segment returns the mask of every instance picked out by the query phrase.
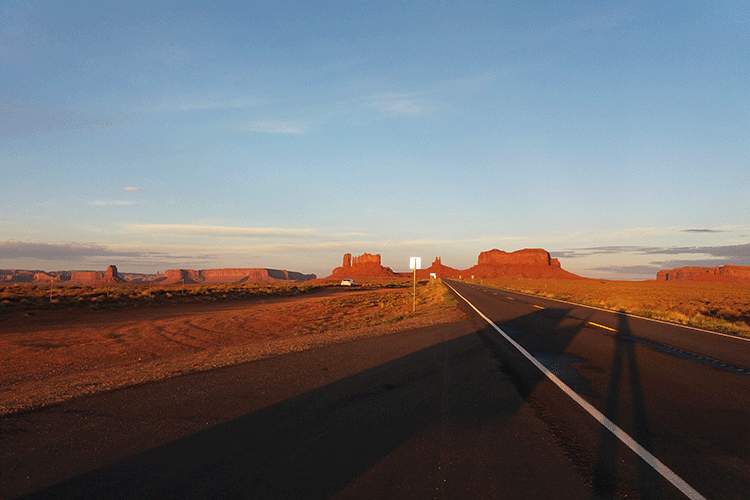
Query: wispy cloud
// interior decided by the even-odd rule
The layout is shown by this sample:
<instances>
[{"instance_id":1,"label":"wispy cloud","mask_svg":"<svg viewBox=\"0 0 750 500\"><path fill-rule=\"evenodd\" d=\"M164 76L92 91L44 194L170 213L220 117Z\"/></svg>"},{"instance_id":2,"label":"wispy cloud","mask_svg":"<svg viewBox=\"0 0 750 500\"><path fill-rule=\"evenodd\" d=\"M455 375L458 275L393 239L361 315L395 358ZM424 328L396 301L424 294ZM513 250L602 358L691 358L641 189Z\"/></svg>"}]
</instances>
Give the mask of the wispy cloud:
<instances>
[{"instance_id":1,"label":"wispy cloud","mask_svg":"<svg viewBox=\"0 0 750 500\"><path fill-rule=\"evenodd\" d=\"M141 189L142 188L134 187L125 187L124 190L129 191L140 191Z\"/></svg>"},{"instance_id":2,"label":"wispy cloud","mask_svg":"<svg viewBox=\"0 0 750 500\"><path fill-rule=\"evenodd\" d=\"M70 130L93 132L99 132L120 127L129 122L131 118L126 114L99 113L95 114L84 110L74 108L42 106L19 100L7 100L0 103L0 137L16 137L30 135L45 134Z\"/></svg>"},{"instance_id":3,"label":"wispy cloud","mask_svg":"<svg viewBox=\"0 0 750 500\"><path fill-rule=\"evenodd\" d=\"M147 112L188 112L195 111L245 109L260 106L268 103L267 101L247 98L227 99L198 99L186 97L188 98L173 99L165 100L155 104L149 104L142 107L142 111Z\"/></svg>"},{"instance_id":4,"label":"wispy cloud","mask_svg":"<svg viewBox=\"0 0 750 500\"><path fill-rule=\"evenodd\" d=\"M44 243L8 240L0 240L0 260L18 260L61 261L75 263L79 263L83 266L101 268L114 262L122 271L122 266L156 267L179 266L194 266L209 265L215 261L216 255L211 253L210 249L203 247L182 248L178 247L160 247L156 249L148 246L126 245L120 248L116 245L104 245L92 243Z\"/></svg>"},{"instance_id":5,"label":"wispy cloud","mask_svg":"<svg viewBox=\"0 0 750 500\"><path fill-rule=\"evenodd\" d=\"M567 249L562 251L555 251L553 256L565 258L577 258L595 255L602 255L621 254L628 253L638 255L674 255L683 254L706 255L717 257L728 257L734 259L750 260L750 244L741 244L737 245L707 246L673 247L635 246L618 245Z\"/></svg>"},{"instance_id":6,"label":"wispy cloud","mask_svg":"<svg viewBox=\"0 0 750 500\"><path fill-rule=\"evenodd\" d=\"M625 276L647 278L655 278L657 271L689 266L710 267L717 267L727 265L750 266L750 243L735 245L683 247L609 246L580 248L561 251L550 252L553 257L569 259L582 259L585 263L588 257L598 261L598 256L606 256L606 260L611 261L615 259L621 262L636 261L647 261L636 264L621 264L617 263L598 265L585 270L608 273L615 277ZM673 256L678 258L663 258L659 260L650 260L659 256Z\"/></svg>"},{"instance_id":7,"label":"wispy cloud","mask_svg":"<svg viewBox=\"0 0 750 500\"><path fill-rule=\"evenodd\" d=\"M128 224L128 229L133 232L163 232L180 233L192 235L205 235L225 237L308 237L320 234L315 229L263 228L202 225L182 224Z\"/></svg>"},{"instance_id":8,"label":"wispy cloud","mask_svg":"<svg viewBox=\"0 0 750 500\"><path fill-rule=\"evenodd\" d=\"M728 232L724 230L708 229L692 228L694 229L686 229L682 230L682 232L693 233L717 233Z\"/></svg>"},{"instance_id":9,"label":"wispy cloud","mask_svg":"<svg viewBox=\"0 0 750 500\"><path fill-rule=\"evenodd\" d=\"M102 207L109 206L128 206L136 204L140 202L133 200L96 200L94 201L90 201L89 205Z\"/></svg>"},{"instance_id":10,"label":"wispy cloud","mask_svg":"<svg viewBox=\"0 0 750 500\"><path fill-rule=\"evenodd\" d=\"M255 132L273 134L287 134L298 135L306 133L306 126L298 122L273 120L259 120L241 124L235 127L236 130L244 132Z\"/></svg>"},{"instance_id":11,"label":"wispy cloud","mask_svg":"<svg viewBox=\"0 0 750 500\"><path fill-rule=\"evenodd\" d=\"M50 260L57 260L80 261L90 257L136 257L139 252L127 251L114 251L103 245L93 244L65 243L40 243L8 240L0 241L0 258L8 259L31 258Z\"/></svg>"},{"instance_id":12,"label":"wispy cloud","mask_svg":"<svg viewBox=\"0 0 750 500\"><path fill-rule=\"evenodd\" d=\"M422 101L418 98L424 95L423 93L387 93L385 94L374 94L366 98L364 102L365 106L376 110L391 116L408 116L413 117L429 115L429 111Z\"/></svg>"}]
</instances>

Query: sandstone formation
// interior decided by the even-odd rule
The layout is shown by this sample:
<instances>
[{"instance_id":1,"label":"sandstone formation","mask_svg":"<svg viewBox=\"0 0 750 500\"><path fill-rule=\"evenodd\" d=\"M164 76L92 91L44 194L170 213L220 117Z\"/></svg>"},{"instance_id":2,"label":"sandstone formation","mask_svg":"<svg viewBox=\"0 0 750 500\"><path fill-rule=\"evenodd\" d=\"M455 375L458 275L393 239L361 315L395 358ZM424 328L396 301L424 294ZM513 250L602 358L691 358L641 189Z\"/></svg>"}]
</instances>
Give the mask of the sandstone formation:
<instances>
[{"instance_id":1,"label":"sandstone formation","mask_svg":"<svg viewBox=\"0 0 750 500\"><path fill-rule=\"evenodd\" d=\"M509 253L495 249L480 253L477 265L465 270L459 270L443 265L438 256L429 268L415 271L418 278L428 278L433 274L438 278L488 278L507 277L580 279L580 277L562 269L558 260L551 257L549 253L542 249L525 249ZM345 254L342 266L335 269L328 278L367 277L379 277L412 276L412 272L395 273L389 268L381 266L379 254L371 255L366 253L361 256L352 258L351 254Z\"/></svg>"},{"instance_id":2,"label":"sandstone formation","mask_svg":"<svg viewBox=\"0 0 750 500\"><path fill-rule=\"evenodd\" d=\"M434 274L436 278L457 278L461 275L462 271L443 265L441 261L441 257L436 257L432 264L426 269L417 270L416 274L418 278L426 278L430 277Z\"/></svg>"},{"instance_id":3,"label":"sandstone formation","mask_svg":"<svg viewBox=\"0 0 750 500\"><path fill-rule=\"evenodd\" d=\"M575 279L580 277L562 269L558 259L551 258L550 254L542 249L524 249L509 253L494 249L489 251L480 253L477 265L462 272L463 277L472 275L476 278L518 277L527 278L554 278Z\"/></svg>"},{"instance_id":4,"label":"sandstone formation","mask_svg":"<svg viewBox=\"0 0 750 500\"><path fill-rule=\"evenodd\" d=\"M378 253L373 255L366 253L360 256L352 258L352 254L346 253L343 259L343 265L333 270L330 278L376 277L398 277L397 273L393 272L391 268L385 267L381 265L381 257Z\"/></svg>"},{"instance_id":5,"label":"sandstone formation","mask_svg":"<svg viewBox=\"0 0 750 500\"><path fill-rule=\"evenodd\" d=\"M183 269L167 270L162 277L152 280L156 283L167 284L182 283L186 284L199 283L214 284L229 283L264 283L287 282L301 282L317 278L314 274L305 274L283 270L259 268L228 268L226 269L213 269L199 270Z\"/></svg>"},{"instance_id":6,"label":"sandstone formation","mask_svg":"<svg viewBox=\"0 0 750 500\"><path fill-rule=\"evenodd\" d=\"M750 284L750 266L725 265L718 267L704 267L690 266L668 270L662 270L657 273L657 281L671 281L669 282L679 281L716 282L746 284Z\"/></svg>"},{"instance_id":7,"label":"sandstone formation","mask_svg":"<svg viewBox=\"0 0 750 500\"><path fill-rule=\"evenodd\" d=\"M109 283L115 283L124 281L118 274L116 266L110 264L106 270L104 276L103 281Z\"/></svg>"},{"instance_id":8,"label":"sandstone formation","mask_svg":"<svg viewBox=\"0 0 750 500\"><path fill-rule=\"evenodd\" d=\"M168 270L164 273L148 274L132 273L120 274L115 265L110 265L106 271L57 271L51 272L19 270L0 270L0 283L56 283L87 284L92 285L118 283L148 283L175 284L208 283L212 284L231 283L255 283L300 282L315 279L316 275L275 269L252 268L218 269L197 270L185 269Z\"/></svg>"},{"instance_id":9,"label":"sandstone formation","mask_svg":"<svg viewBox=\"0 0 750 500\"><path fill-rule=\"evenodd\" d=\"M72 271L70 281L80 283L92 284L103 280L105 273L98 271Z\"/></svg>"},{"instance_id":10,"label":"sandstone formation","mask_svg":"<svg viewBox=\"0 0 750 500\"><path fill-rule=\"evenodd\" d=\"M34 282L36 275L40 273L45 273L41 271L17 270L4 270L0 271L0 281L8 283L30 283Z\"/></svg>"}]
</instances>

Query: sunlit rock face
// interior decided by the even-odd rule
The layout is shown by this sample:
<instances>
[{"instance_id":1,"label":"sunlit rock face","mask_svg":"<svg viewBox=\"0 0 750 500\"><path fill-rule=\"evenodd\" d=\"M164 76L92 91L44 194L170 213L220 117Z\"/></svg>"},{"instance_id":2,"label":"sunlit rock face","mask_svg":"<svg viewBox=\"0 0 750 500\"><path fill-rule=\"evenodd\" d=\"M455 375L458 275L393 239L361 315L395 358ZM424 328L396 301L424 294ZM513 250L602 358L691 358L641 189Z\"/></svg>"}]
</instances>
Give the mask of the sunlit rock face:
<instances>
[{"instance_id":1,"label":"sunlit rock face","mask_svg":"<svg viewBox=\"0 0 750 500\"><path fill-rule=\"evenodd\" d=\"M390 268L381 265L381 258L380 254L371 254L365 253L356 257L352 257L348 252L344 257L342 266L335 268L329 278L373 277L395 277L400 276Z\"/></svg>"},{"instance_id":2,"label":"sunlit rock face","mask_svg":"<svg viewBox=\"0 0 750 500\"><path fill-rule=\"evenodd\" d=\"M542 249L525 249L512 252L506 252L496 249L479 253L477 265L465 270L459 270L443 265L440 257L435 258L429 268L416 270L416 276L420 278L434 277L439 278L484 278L507 277L546 278L581 278L562 269L558 260L551 257L547 251ZM395 273L389 268L382 266L379 254L370 255L366 253L358 257L353 257L348 252L343 259L343 265L333 270L330 278L369 277L412 276L413 272Z\"/></svg>"},{"instance_id":3,"label":"sunlit rock face","mask_svg":"<svg viewBox=\"0 0 750 500\"><path fill-rule=\"evenodd\" d=\"M683 281L716 282L750 284L750 266L725 265L718 267L704 267L690 266L666 270L662 270L657 273L657 281Z\"/></svg>"}]
</instances>

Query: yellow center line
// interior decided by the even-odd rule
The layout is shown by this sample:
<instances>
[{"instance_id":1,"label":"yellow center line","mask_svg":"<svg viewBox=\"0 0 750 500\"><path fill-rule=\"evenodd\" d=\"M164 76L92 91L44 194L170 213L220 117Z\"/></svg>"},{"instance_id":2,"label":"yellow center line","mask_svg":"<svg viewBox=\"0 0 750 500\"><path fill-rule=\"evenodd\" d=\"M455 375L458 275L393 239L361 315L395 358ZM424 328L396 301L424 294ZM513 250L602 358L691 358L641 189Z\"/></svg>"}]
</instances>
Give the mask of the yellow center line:
<instances>
[{"instance_id":1,"label":"yellow center line","mask_svg":"<svg viewBox=\"0 0 750 500\"><path fill-rule=\"evenodd\" d=\"M540 309L544 309L544 307L537 305L533 305L534 307Z\"/></svg>"},{"instance_id":2,"label":"yellow center line","mask_svg":"<svg viewBox=\"0 0 750 500\"><path fill-rule=\"evenodd\" d=\"M602 328L607 330L616 332L618 330L605 326L592 322L588 322L590 325Z\"/></svg>"}]
</instances>

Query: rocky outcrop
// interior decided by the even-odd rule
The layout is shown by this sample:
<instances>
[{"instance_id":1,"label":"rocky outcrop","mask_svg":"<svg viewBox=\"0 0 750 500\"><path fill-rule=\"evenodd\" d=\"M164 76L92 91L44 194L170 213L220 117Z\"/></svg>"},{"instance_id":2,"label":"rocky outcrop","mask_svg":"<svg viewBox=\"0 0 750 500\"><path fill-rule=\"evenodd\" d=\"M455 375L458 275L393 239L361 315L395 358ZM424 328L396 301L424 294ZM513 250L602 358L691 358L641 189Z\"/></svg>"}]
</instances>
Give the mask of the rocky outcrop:
<instances>
[{"instance_id":1,"label":"rocky outcrop","mask_svg":"<svg viewBox=\"0 0 750 500\"><path fill-rule=\"evenodd\" d=\"M509 253L496 249L479 253L478 261L478 265L514 265L537 266L547 266L560 267L559 260L551 258L549 253L542 249L524 249Z\"/></svg>"},{"instance_id":2,"label":"rocky outcrop","mask_svg":"<svg viewBox=\"0 0 750 500\"><path fill-rule=\"evenodd\" d=\"M78 283L91 284L104 280L104 272L96 271L74 271L71 273L71 277L70 281Z\"/></svg>"},{"instance_id":3,"label":"rocky outcrop","mask_svg":"<svg viewBox=\"0 0 750 500\"><path fill-rule=\"evenodd\" d=\"M462 277L487 278L516 277L527 278L581 279L580 277L562 269L558 259L551 258L550 254L544 249L524 249L509 253L495 249L489 251L480 253L477 265L462 272Z\"/></svg>"},{"instance_id":4,"label":"rocky outcrop","mask_svg":"<svg viewBox=\"0 0 750 500\"><path fill-rule=\"evenodd\" d=\"M657 281L671 281L669 282L679 281L716 282L746 284L750 284L750 266L724 265L726 266L708 267L687 266L680 268L659 271L656 276Z\"/></svg>"},{"instance_id":5,"label":"rocky outcrop","mask_svg":"<svg viewBox=\"0 0 750 500\"><path fill-rule=\"evenodd\" d=\"M260 268L227 268L225 269L215 269L197 270L183 269L167 270L162 277L153 281L163 284L173 284L182 283L186 284L199 283L215 284L228 283L264 283L287 282L299 282L311 280L317 277L313 274L305 274L283 270Z\"/></svg>"},{"instance_id":6,"label":"rocky outcrop","mask_svg":"<svg viewBox=\"0 0 750 500\"><path fill-rule=\"evenodd\" d=\"M316 279L315 275L276 269L254 268L209 269L205 270L179 269L168 270L164 273L148 274L132 273L120 274L115 265L110 265L104 272L98 271L56 271L52 272L17 270L0 270L0 283L40 283L63 282L94 285L117 283L145 283L180 284L210 283L214 284L229 283L264 283L287 282L301 282Z\"/></svg>"},{"instance_id":7,"label":"rocky outcrop","mask_svg":"<svg viewBox=\"0 0 750 500\"><path fill-rule=\"evenodd\" d=\"M0 271L0 278L2 282L13 283L30 283L34 282L36 274L43 273L45 272L41 271L17 270L4 270Z\"/></svg>"},{"instance_id":8,"label":"rocky outcrop","mask_svg":"<svg viewBox=\"0 0 750 500\"><path fill-rule=\"evenodd\" d=\"M438 278L486 278L511 277L580 279L580 277L562 269L558 260L551 257L549 253L542 249L525 249L509 253L496 249L479 253L477 265L465 270L459 270L443 265L440 256L436 258L429 268L415 271L418 278L427 278L433 274ZM344 255L343 265L335 269L329 278L368 277L412 276L413 272L395 273L389 268L383 267L380 262L380 254L371 255L366 253L353 259L350 253Z\"/></svg>"},{"instance_id":9,"label":"rocky outcrop","mask_svg":"<svg viewBox=\"0 0 750 500\"><path fill-rule=\"evenodd\" d=\"M104 276L103 281L109 283L117 283L125 281L119 276L116 266L110 264L106 270Z\"/></svg>"},{"instance_id":10,"label":"rocky outcrop","mask_svg":"<svg viewBox=\"0 0 750 500\"><path fill-rule=\"evenodd\" d=\"M443 265L441 261L441 257L436 257L432 264L428 268L415 271L418 278L426 278L430 277L434 274L436 278L457 278L461 275L462 271Z\"/></svg>"},{"instance_id":11,"label":"rocky outcrop","mask_svg":"<svg viewBox=\"0 0 750 500\"><path fill-rule=\"evenodd\" d=\"M348 253L344 255L342 266L334 269L329 278L333 278L372 277L396 277L399 275L390 268L381 265L381 256L378 254L371 254L365 253L357 257L352 258L351 254Z\"/></svg>"}]
</instances>

